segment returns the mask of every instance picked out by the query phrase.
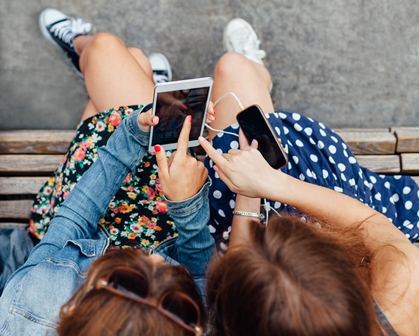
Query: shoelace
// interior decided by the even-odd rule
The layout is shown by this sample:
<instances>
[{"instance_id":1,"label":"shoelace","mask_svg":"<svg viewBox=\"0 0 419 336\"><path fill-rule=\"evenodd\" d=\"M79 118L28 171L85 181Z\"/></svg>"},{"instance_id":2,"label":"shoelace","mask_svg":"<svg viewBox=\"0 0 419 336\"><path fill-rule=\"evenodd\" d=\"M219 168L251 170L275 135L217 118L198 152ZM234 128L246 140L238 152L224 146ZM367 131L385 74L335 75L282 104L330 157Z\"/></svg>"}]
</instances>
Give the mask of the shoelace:
<instances>
[{"instance_id":1,"label":"shoelace","mask_svg":"<svg viewBox=\"0 0 419 336\"><path fill-rule=\"evenodd\" d=\"M86 34L92 29L92 25L88 22L84 22L80 17L76 19L68 19L57 23L51 26L50 29L51 33L52 33L67 44L71 44L73 39L75 35Z\"/></svg>"},{"instance_id":2,"label":"shoelace","mask_svg":"<svg viewBox=\"0 0 419 336\"><path fill-rule=\"evenodd\" d=\"M259 49L260 41L257 39L253 39L251 35L244 34L239 28L231 33L231 37L230 40L235 50L244 54L250 54L262 60L266 55L264 50ZM242 50L240 50L240 46L242 46Z\"/></svg>"}]
</instances>

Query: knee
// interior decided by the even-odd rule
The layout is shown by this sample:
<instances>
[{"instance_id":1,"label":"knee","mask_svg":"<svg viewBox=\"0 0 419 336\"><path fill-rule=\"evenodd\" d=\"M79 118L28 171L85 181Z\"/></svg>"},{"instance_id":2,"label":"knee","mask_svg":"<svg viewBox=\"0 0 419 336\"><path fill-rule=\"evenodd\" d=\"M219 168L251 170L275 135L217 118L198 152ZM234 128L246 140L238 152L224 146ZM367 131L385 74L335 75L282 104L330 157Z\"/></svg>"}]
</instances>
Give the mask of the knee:
<instances>
[{"instance_id":1,"label":"knee","mask_svg":"<svg viewBox=\"0 0 419 336\"><path fill-rule=\"evenodd\" d=\"M125 47L124 43L116 36L112 34L104 32L101 32L94 35L80 56L79 66L84 74L86 68L89 64L96 63L103 57L104 57L113 51L116 51L118 48Z\"/></svg>"},{"instance_id":2,"label":"knee","mask_svg":"<svg viewBox=\"0 0 419 336\"><path fill-rule=\"evenodd\" d=\"M110 33L105 32L101 32L94 35L86 49L86 53L87 55L97 53L101 53L105 50L108 52L112 50L113 49L118 48L122 46L126 47L125 46L121 39L120 39L116 36Z\"/></svg>"},{"instance_id":3,"label":"knee","mask_svg":"<svg viewBox=\"0 0 419 336\"><path fill-rule=\"evenodd\" d=\"M249 61L244 55L234 52L228 52L221 57L217 63L214 72L214 76L220 77L227 76L233 74L237 74L237 71L241 71L248 63L249 65Z\"/></svg>"}]
</instances>

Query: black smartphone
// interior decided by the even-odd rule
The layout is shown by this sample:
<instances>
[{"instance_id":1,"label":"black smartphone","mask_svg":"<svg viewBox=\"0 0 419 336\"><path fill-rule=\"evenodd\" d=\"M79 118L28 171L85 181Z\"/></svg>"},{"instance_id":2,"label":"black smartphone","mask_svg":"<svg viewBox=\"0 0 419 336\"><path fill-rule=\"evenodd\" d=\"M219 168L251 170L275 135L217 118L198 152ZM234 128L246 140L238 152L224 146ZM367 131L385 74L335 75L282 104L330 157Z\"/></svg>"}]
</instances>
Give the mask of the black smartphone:
<instances>
[{"instance_id":1,"label":"black smartphone","mask_svg":"<svg viewBox=\"0 0 419 336\"><path fill-rule=\"evenodd\" d=\"M240 112L237 116L237 120L245 136L249 143L254 139L258 141L258 148L265 160L275 169L279 169L287 164L287 157L279 141L272 128L260 107L257 105L252 105Z\"/></svg>"}]
</instances>

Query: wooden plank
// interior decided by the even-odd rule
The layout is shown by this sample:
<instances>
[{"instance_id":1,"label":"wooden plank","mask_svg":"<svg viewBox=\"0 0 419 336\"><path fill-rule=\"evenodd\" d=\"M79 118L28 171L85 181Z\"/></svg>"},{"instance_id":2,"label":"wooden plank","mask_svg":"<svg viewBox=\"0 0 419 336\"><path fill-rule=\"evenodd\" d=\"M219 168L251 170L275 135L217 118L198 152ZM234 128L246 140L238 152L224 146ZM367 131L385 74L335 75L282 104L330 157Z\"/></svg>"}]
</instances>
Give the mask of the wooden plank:
<instances>
[{"instance_id":1,"label":"wooden plank","mask_svg":"<svg viewBox=\"0 0 419 336\"><path fill-rule=\"evenodd\" d=\"M390 130L393 133L400 130L405 131L415 131L419 132L419 126L398 126L396 127L391 127Z\"/></svg>"},{"instance_id":2,"label":"wooden plank","mask_svg":"<svg viewBox=\"0 0 419 336\"><path fill-rule=\"evenodd\" d=\"M42 186L44 185L48 178L49 177L43 176L35 177L0 177L0 194L5 195L30 194L37 194Z\"/></svg>"},{"instance_id":3,"label":"wooden plank","mask_svg":"<svg viewBox=\"0 0 419 336\"><path fill-rule=\"evenodd\" d=\"M391 132L390 128L334 128L333 131L334 131L339 134L341 133L339 132L374 132Z\"/></svg>"},{"instance_id":4,"label":"wooden plank","mask_svg":"<svg viewBox=\"0 0 419 336\"><path fill-rule=\"evenodd\" d=\"M359 130L340 130L338 133L347 144L348 146L355 155L359 155L370 154L374 155L381 154L394 154L396 147L396 136L392 133L387 130L377 131L367 130L369 131Z\"/></svg>"},{"instance_id":5,"label":"wooden plank","mask_svg":"<svg viewBox=\"0 0 419 336\"><path fill-rule=\"evenodd\" d=\"M17 173L26 173L31 174L35 173L40 174L52 173L58 167L60 163L63 158L63 154L43 155L34 155L30 154L24 155L19 155L5 154L0 156L0 173L6 173L10 174Z\"/></svg>"},{"instance_id":6,"label":"wooden plank","mask_svg":"<svg viewBox=\"0 0 419 336\"><path fill-rule=\"evenodd\" d=\"M64 153L66 152L75 134L75 130L14 130L12 131L0 131L0 153L18 154L16 153L25 154L35 154L37 153L42 154L49 153L53 154Z\"/></svg>"},{"instance_id":7,"label":"wooden plank","mask_svg":"<svg viewBox=\"0 0 419 336\"><path fill-rule=\"evenodd\" d=\"M27 223L20 223L8 222L2 223L4 222L0 222L0 229L3 228L23 227L25 228L29 226L29 224Z\"/></svg>"},{"instance_id":8,"label":"wooden plank","mask_svg":"<svg viewBox=\"0 0 419 336\"><path fill-rule=\"evenodd\" d=\"M400 155L401 159L401 163L402 173L405 174L419 174L419 153L404 153Z\"/></svg>"},{"instance_id":9,"label":"wooden plank","mask_svg":"<svg viewBox=\"0 0 419 336\"><path fill-rule=\"evenodd\" d=\"M419 185L419 176L412 176L413 179L416 183L417 184Z\"/></svg>"},{"instance_id":10,"label":"wooden plank","mask_svg":"<svg viewBox=\"0 0 419 336\"><path fill-rule=\"evenodd\" d=\"M399 153L415 153L419 152L419 127L415 128L404 128L396 129L394 132L397 138L397 144L396 151Z\"/></svg>"},{"instance_id":11,"label":"wooden plank","mask_svg":"<svg viewBox=\"0 0 419 336\"><path fill-rule=\"evenodd\" d=\"M400 159L398 155L357 155L356 158L360 165L373 171L379 173L386 173L397 174L401 172L400 163Z\"/></svg>"},{"instance_id":12,"label":"wooden plank","mask_svg":"<svg viewBox=\"0 0 419 336\"><path fill-rule=\"evenodd\" d=\"M30 219L30 210L34 200L2 200L0 203L0 218L13 218Z\"/></svg>"}]
</instances>

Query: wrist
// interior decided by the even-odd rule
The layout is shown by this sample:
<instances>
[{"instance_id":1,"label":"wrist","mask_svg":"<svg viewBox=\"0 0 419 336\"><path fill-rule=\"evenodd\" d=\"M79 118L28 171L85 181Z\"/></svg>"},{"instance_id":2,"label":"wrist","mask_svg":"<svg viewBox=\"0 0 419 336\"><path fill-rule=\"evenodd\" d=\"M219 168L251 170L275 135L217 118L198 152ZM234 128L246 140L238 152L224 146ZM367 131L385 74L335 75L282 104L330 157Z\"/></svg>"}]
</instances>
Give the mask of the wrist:
<instances>
[{"instance_id":1,"label":"wrist","mask_svg":"<svg viewBox=\"0 0 419 336\"><path fill-rule=\"evenodd\" d=\"M257 212L253 212L245 211L234 210L233 213L233 215L243 216L246 217L250 217L256 219L260 219L258 220L262 221L266 218L265 217L262 213Z\"/></svg>"},{"instance_id":2,"label":"wrist","mask_svg":"<svg viewBox=\"0 0 419 336\"><path fill-rule=\"evenodd\" d=\"M261 202L260 198L252 198L238 194L236 195L235 206L235 210L240 210L254 212L259 212L260 210L260 202Z\"/></svg>"},{"instance_id":3,"label":"wrist","mask_svg":"<svg viewBox=\"0 0 419 336\"><path fill-rule=\"evenodd\" d=\"M264 178L264 183L260 186L263 187L259 190L261 191L259 196L262 198L278 201L281 201L277 198L282 196L282 195L287 189L285 185L287 183L286 178L288 175L279 170L272 169L271 173Z\"/></svg>"}]
</instances>

